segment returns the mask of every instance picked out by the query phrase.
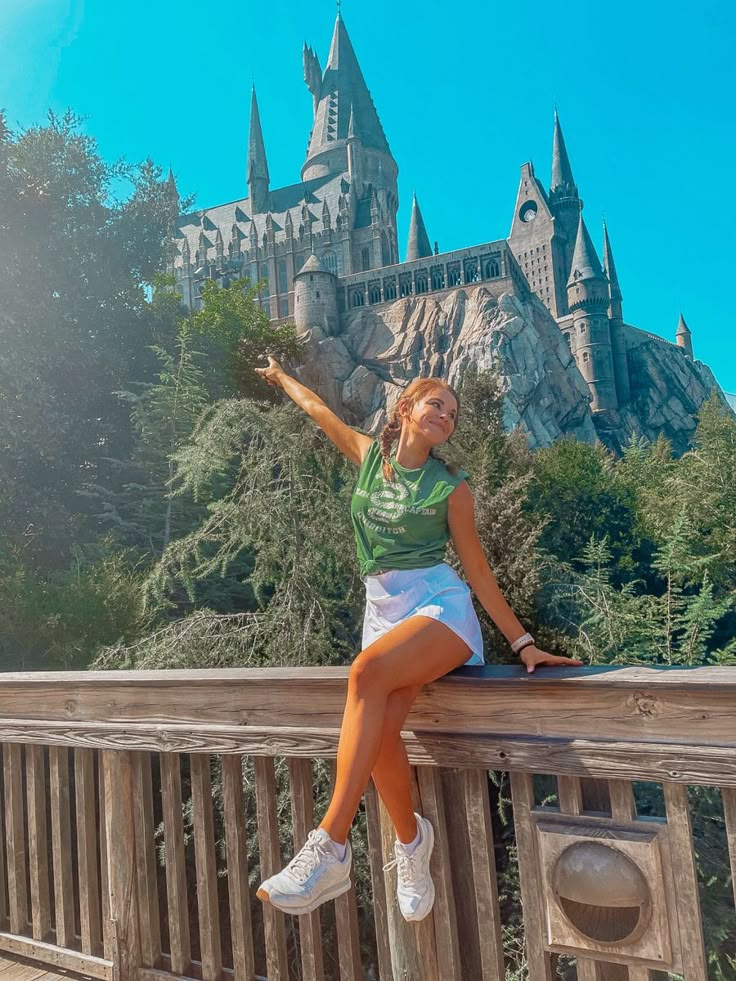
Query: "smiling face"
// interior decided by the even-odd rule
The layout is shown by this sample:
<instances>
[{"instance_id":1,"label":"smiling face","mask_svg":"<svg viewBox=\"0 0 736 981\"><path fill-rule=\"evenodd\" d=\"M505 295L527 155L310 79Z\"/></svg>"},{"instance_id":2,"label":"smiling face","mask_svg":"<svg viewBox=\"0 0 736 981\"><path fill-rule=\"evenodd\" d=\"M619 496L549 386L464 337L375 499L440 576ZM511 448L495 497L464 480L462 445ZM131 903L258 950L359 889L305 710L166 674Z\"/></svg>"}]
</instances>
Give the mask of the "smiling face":
<instances>
[{"instance_id":1,"label":"smiling face","mask_svg":"<svg viewBox=\"0 0 736 981\"><path fill-rule=\"evenodd\" d=\"M405 404L400 410L403 422L421 433L428 442L433 446L441 444L451 436L454 430L458 413L457 401L453 394L441 386L436 386L414 403L410 410Z\"/></svg>"}]
</instances>

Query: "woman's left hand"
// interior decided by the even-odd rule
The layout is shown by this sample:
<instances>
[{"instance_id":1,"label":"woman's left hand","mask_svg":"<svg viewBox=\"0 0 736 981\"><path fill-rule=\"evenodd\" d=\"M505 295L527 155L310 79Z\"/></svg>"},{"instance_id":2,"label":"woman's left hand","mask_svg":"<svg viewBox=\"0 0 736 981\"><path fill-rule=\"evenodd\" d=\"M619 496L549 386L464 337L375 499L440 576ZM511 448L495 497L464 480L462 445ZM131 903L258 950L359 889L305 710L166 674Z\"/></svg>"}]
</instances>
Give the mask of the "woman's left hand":
<instances>
[{"instance_id":1,"label":"woman's left hand","mask_svg":"<svg viewBox=\"0 0 736 981\"><path fill-rule=\"evenodd\" d=\"M532 673L538 665L565 666L582 666L584 662L567 657L553 655L545 652L532 645L522 648L520 658L527 668L527 673Z\"/></svg>"}]
</instances>

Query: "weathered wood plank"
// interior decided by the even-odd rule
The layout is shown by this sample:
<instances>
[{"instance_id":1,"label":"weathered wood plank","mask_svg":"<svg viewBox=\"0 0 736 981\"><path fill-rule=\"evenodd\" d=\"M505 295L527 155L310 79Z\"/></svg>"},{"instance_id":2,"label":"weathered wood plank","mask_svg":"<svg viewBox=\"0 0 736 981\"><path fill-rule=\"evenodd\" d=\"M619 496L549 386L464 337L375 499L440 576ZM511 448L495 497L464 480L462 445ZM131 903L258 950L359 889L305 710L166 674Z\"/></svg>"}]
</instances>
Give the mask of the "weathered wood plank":
<instances>
[{"instance_id":1,"label":"weathered wood plank","mask_svg":"<svg viewBox=\"0 0 736 981\"><path fill-rule=\"evenodd\" d=\"M436 768L418 768L417 775L421 801L420 813L430 821L434 829L435 841L430 863L431 873L435 886L435 904L432 911L437 947L438 970L443 981L462 981L462 974L453 886L450 868L450 856L440 773Z\"/></svg>"},{"instance_id":2,"label":"weathered wood plank","mask_svg":"<svg viewBox=\"0 0 736 981\"><path fill-rule=\"evenodd\" d=\"M10 932L16 934L26 933L28 920L28 899L26 882L27 852L24 829L23 798L23 768L22 747L18 744L5 743L3 748L4 786L5 794L6 858L9 910Z\"/></svg>"},{"instance_id":3,"label":"weathered wood plank","mask_svg":"<svg viewBox=\"0 0 736 981\"><path fill-rule=\"evenodd\" d=\"M127 752L106 752L102 761L105 774L105 808L108 849L108 877L111 919L114 939L114 981L136 981L141 959L136 882L135 843L135 826L133 806L134 789L131 754Z\"/></svg>"},{"instance_id":4,"label":"weathered wood plank","mask_svg":"<svg viewBox=\"0 0 736 981\"><path fill-rule=\"evenodd\" d=\"M72 825L71 804L69 798L69 749L53 746L49 750L49 781L51 805L51 854L54 873L54 897L56 942L59 946L73 949L76 945L74 930L74 887L72 867Z\"/></svg>"},{"instance_id":5,"label":"weathered wood plank","mask_svg":"<svg viewBox=\"0 0 736 981\"><path fill-rule=\"evenodd\" d=\"M347 892L335 899L335 911L338 946L338 955L341 981L362 981L364 976L361 963L357 913L357 901L354 878L351 873L351 887ZM330 778L332 791L334 791L336 776L336 761L330 761ZM351 837L349 832L348 841Z\"/></svg>"},{"instance_id":6,"label":"weathered wood plank","mask_svg":"<svg viewBox=\"0 0 736 981\"><path fill-rule=\"evenodd\" d=\"M27 821L28 827L32 929L34 939L46 940L51 930L51 917L48 858L48 837L46 803L46 773L43 747L38 746L27 746L26 753Z\"/></svg>"},{"instance_id":7,"label":"weathered wood plank","mask_svg":"<svg viewBox=\"0 0 736 981\"><path fill-rule=\"evenodd\" d=\"M469 853L472 872L479 939L480 966L481 972L479 981L501 981L505 977L501 919L498 896L494 845L487 771L474 769L461 771L466 820L470 848Z\"/></svg>"},{"instance_id":8,"label":"weathered wood plank","mask_svg":"<svg viewBox=\"0 0 736 981\"><path fill-rule=\"evenodd\" d=\"M224 823L226 849L230 916L234 973L235 981L251 981L255 973L253 938L250 908L250 895L248 881L248 859L245 835L245 820L241 757L227 756L222 759Z\"/></svg>"},{"instance_id":9,"label":"weathered wood plank","mask_svg":"<svg viewBox=\"0 0 736 981\"><path fill-rule=\"evenodd\" d=\"M703 937L699 892L687 792L684 786L664 783L664 794L674 879L677 885L676 895L680 932L684 977L689 981L707 981L708 975Z\"/></svg>"},{"instance_id":10,"label":"weathered wood plank","mask_svg":"<svg viewBox=\"0 0 736 981\"><path fill-rule=\"evenodd\" d=\"M102 918L103 957L108 960L113 960L113 941L110 908L110 897L108 872L107 826L105 812L105 776L102 752L97 752L97 761L99 813L100 882Z\"/></svg>"},{"instance_id":11,"label":"weathered wood plank","mask_svg":"<svg viewBox=\"0 0 736 981\"><path fill-rule=\"evenodd\" d=\"M210 758L207 754L193 755L190 760L195 858L202 972L203 981L218 981L222 968L222 959L213 815Z\"/></svg>"},{"instance_id":12,"label":"weathered wood plank","mask_svg":"<svg viewBox=\"0 0 736 981\"><path fill-rule=\"evenodd\" d=\"M611 815L614 820L624 823L636 820L637 814L632 782L620 780L611 780L608 785L611 804Z\"/></svg>"},{"instance_id":13,"label":"weathered wood plank","mask_svg":"<svg viewBox=\"0 0 736 981\"><path fill-rule=\"evenodd\" d=\"M100 902L98 832L95 793L95 758L92 750L76 748L74 752L75 778L75 791L81 939L82 952L99 956L102 952L101 901Z\"/></svg>"},{"instance_id":14,"label":"weathered wood plank","mask_svg":"<svg viewBox=\"0 0 736 981\"><path fill-rule=\"evenodd\" d=\"M161 955L161 938L157 868L154 835L153 789L152 782L151 759L148 753L135 753L132 758L134 793L134 812L136 839L137 882L141 937L141 958L143 966L158 967Z\"/></svg>"},{"instance_id":15,"label":"weathered wood plank","mask_svg":"<svg viewBox=\"0 0 736 981\"><path fill-rule=\"evenodd\" d=\"M168 917L172 971L178 975L187 975L191 968L191 953L183 828L180 759L175 753L161 756L161 781L164 830Z\"/></svg>"},{"instance_id":16,"label":"weathered wood plank","mask_svg":"<svg viewBox=\"0 0 736 981\"><path fill-rule=\"evenodd\" d=\"M0 950L22 957L37 960L46 965L66 971L71 971L104 981L113 981L113 967L110 961L62 948L54 944L20 937L0 931Z\"/></svg>"},{"instance_id":17,"label":"weathered wood plank","mask_svg":"<svg viewBox=\"0 0 736 981\"><path fill-rule=\"evenodd\" d=\"M313 777L311 761L303 759L290 758L288 762L292 813L293 843L295 853L304 843L309 833L313 828ZM320 910L318 909L309 914L299 917L300 955L303 981L324 981L324 968L321 941Z\"/></svg>"},{"instance_id":18,"label":"weathered wood plank","mask_svg":"<svg viewBox=\"0 0 736 981\"><path fill-rule=\"evenodd\" d=\"M381 836L381 822L378 793L372 779L365 791L366 821L373 900L372 904L375 926L379 976L380 981L393 981L388 916L388 904L383 869L383 858Z\"/></svg>"},{"instance_id":19,"label":"weathered wood plank","mask_svg":"<svg viewBox=\"0 0 736 981\"><path fill-rule=\"evenodd\" d=\"M494 733L460 733L416 730L403 735L411 765L480 768L594 777L598 779L640 780L736 788L736 754L728 745L703 745L668 742L636 742L516 736ZM93 747L116 749L123 745L133 750L156 752L185 752L313 758L333 758L336 754L340 729L309 726L263 726L177 725L172 723L127 725L122 736L120 725L109 723L35 724L17 720L11 728L0 726L0 737L27 744Z\"/></svg>"},{"instance_id":20,"label":"weathered wood plank","mask_svg":"<svg viewBox=\"0 0 736 981\"><path fill-rule=\"evenodd\" d=\"M550 955L544 948L545 920L538 874L539 865L537 843L531 814L534 807L534 794L531 775L524 773L511 772L510 776L519 868L519 873L524 919L528 967L530 981L553 981Z\"/></svg>"},{"instance_id":21,"label":"weathered wood plank","mask_svg":"<svg viewBox=\"0 0 736 981\"><path fill-rule=\"evenodd\" d=\"M730 668L623 668L615 669L579 668L527 674L518 667L463 668L428 686L418 696L405 725L412 731L427 729L472 733L488 732L490 719L503 719L506 734L590 739L691 742L694 732L703 745L735 745L732 721L736 707L736 683ZM124 729L135 722L249 725L340 727L349 668L291 669L244 669L203 672L105 672L104 681L99 672L19 674L0 678L0 717L17 720L20 705L26 720L118 722Z\"/></svg>"},{"instance_id":22,"label":"weathered wood plank","mask_svg":"<svg viewBox=\"0 0 736 981\"><path fill-rule=\"evenodd\" d=\"M276 787L273 760L265 757L256 757L254 761L257 819L260 858L261 878L264 879L280 871L282 864L279 840L279 832L276 805ZM267 975L270 981L288 981L288 961L286 945L285 915L268 903L263 903L263 912L267 966Z\"/></svg>"},{"instance_id":23,"label":"weathered wood plank","mask_svg":"<svg viewBox=\"0 0 736 981\"><path fill-rule=\"evenodd\" d=\"M732 788L723 788L722 795L726 832L730 862L732 886L734 897L734 904L736 907L736 791Z\"/></svg>"}]
</instances>

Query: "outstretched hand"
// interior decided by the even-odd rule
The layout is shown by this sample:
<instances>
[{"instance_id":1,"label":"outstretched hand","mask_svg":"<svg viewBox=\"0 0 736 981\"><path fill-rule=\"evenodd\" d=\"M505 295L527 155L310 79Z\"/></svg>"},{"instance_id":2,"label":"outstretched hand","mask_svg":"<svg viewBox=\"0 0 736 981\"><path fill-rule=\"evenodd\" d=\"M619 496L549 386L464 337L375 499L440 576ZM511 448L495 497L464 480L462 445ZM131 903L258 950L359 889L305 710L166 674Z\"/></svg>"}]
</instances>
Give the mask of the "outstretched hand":
<instances>
[{"instance_id":1,"label":"outstretched hand","mask_svg":"<svg viewBox=\"0 0 736 981\"><path fill-rule=\"evenodd\" d=\"M579 660L567 657L554 655L545 652L532 645L523 648L520 654L520 658L527 668L527 673L532 673L538 665L563 666L582 666L583 662Z\"/></svg>"},{"instance_id":2,"label":"outstretched hand","mask_svg":"<svg viewBox=\"0 0 736 981\"><path fill-rule=\"evenodd\" d=\"M268 366L263 368L256 368L255 372L259 375L272 387L282 387L280 377L285 373L282 367L272 356L268 355Z\"/></svg>"}]
</instances>

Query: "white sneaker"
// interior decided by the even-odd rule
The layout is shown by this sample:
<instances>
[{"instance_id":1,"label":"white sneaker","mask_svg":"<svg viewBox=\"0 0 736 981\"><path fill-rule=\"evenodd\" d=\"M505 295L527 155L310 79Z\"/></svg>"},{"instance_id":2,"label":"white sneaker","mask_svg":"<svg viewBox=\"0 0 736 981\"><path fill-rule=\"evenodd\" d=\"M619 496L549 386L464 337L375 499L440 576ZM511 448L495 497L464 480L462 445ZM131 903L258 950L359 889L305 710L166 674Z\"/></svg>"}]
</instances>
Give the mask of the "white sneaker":
<instances>
[{"instance_id":1,"label":"white sneaker","mask_svg":"<svg viewBox=\"0 0 736 981\"><path fill-rule=\"evenodd\" d=\"M430 860L434 844L434 832L430 821L415 813L421 840L412 854L408 854L403 844L397 840L394 845L395 859L383 866L385 872L396 866L398 870L397 896L400 909L405 921L418 921L424 919L432 909L435 896L435 888L430 873Z\"/></svg>"},{"instance_id":2,"label":"white sneaker","mask_svg":"<svg viewBox=\"0 0 736 981\"><path fill-rule=\"evenodd\" d=\"M266 879L257 890L257 897L284 912L296 915L310 913L325 901L333 899L349 890L351 886L350 873L352 857L349 841L342 862L331 847L329 834L319 827L309 833L306 843L282 871Z\"/></svg>"}]
</instances>

